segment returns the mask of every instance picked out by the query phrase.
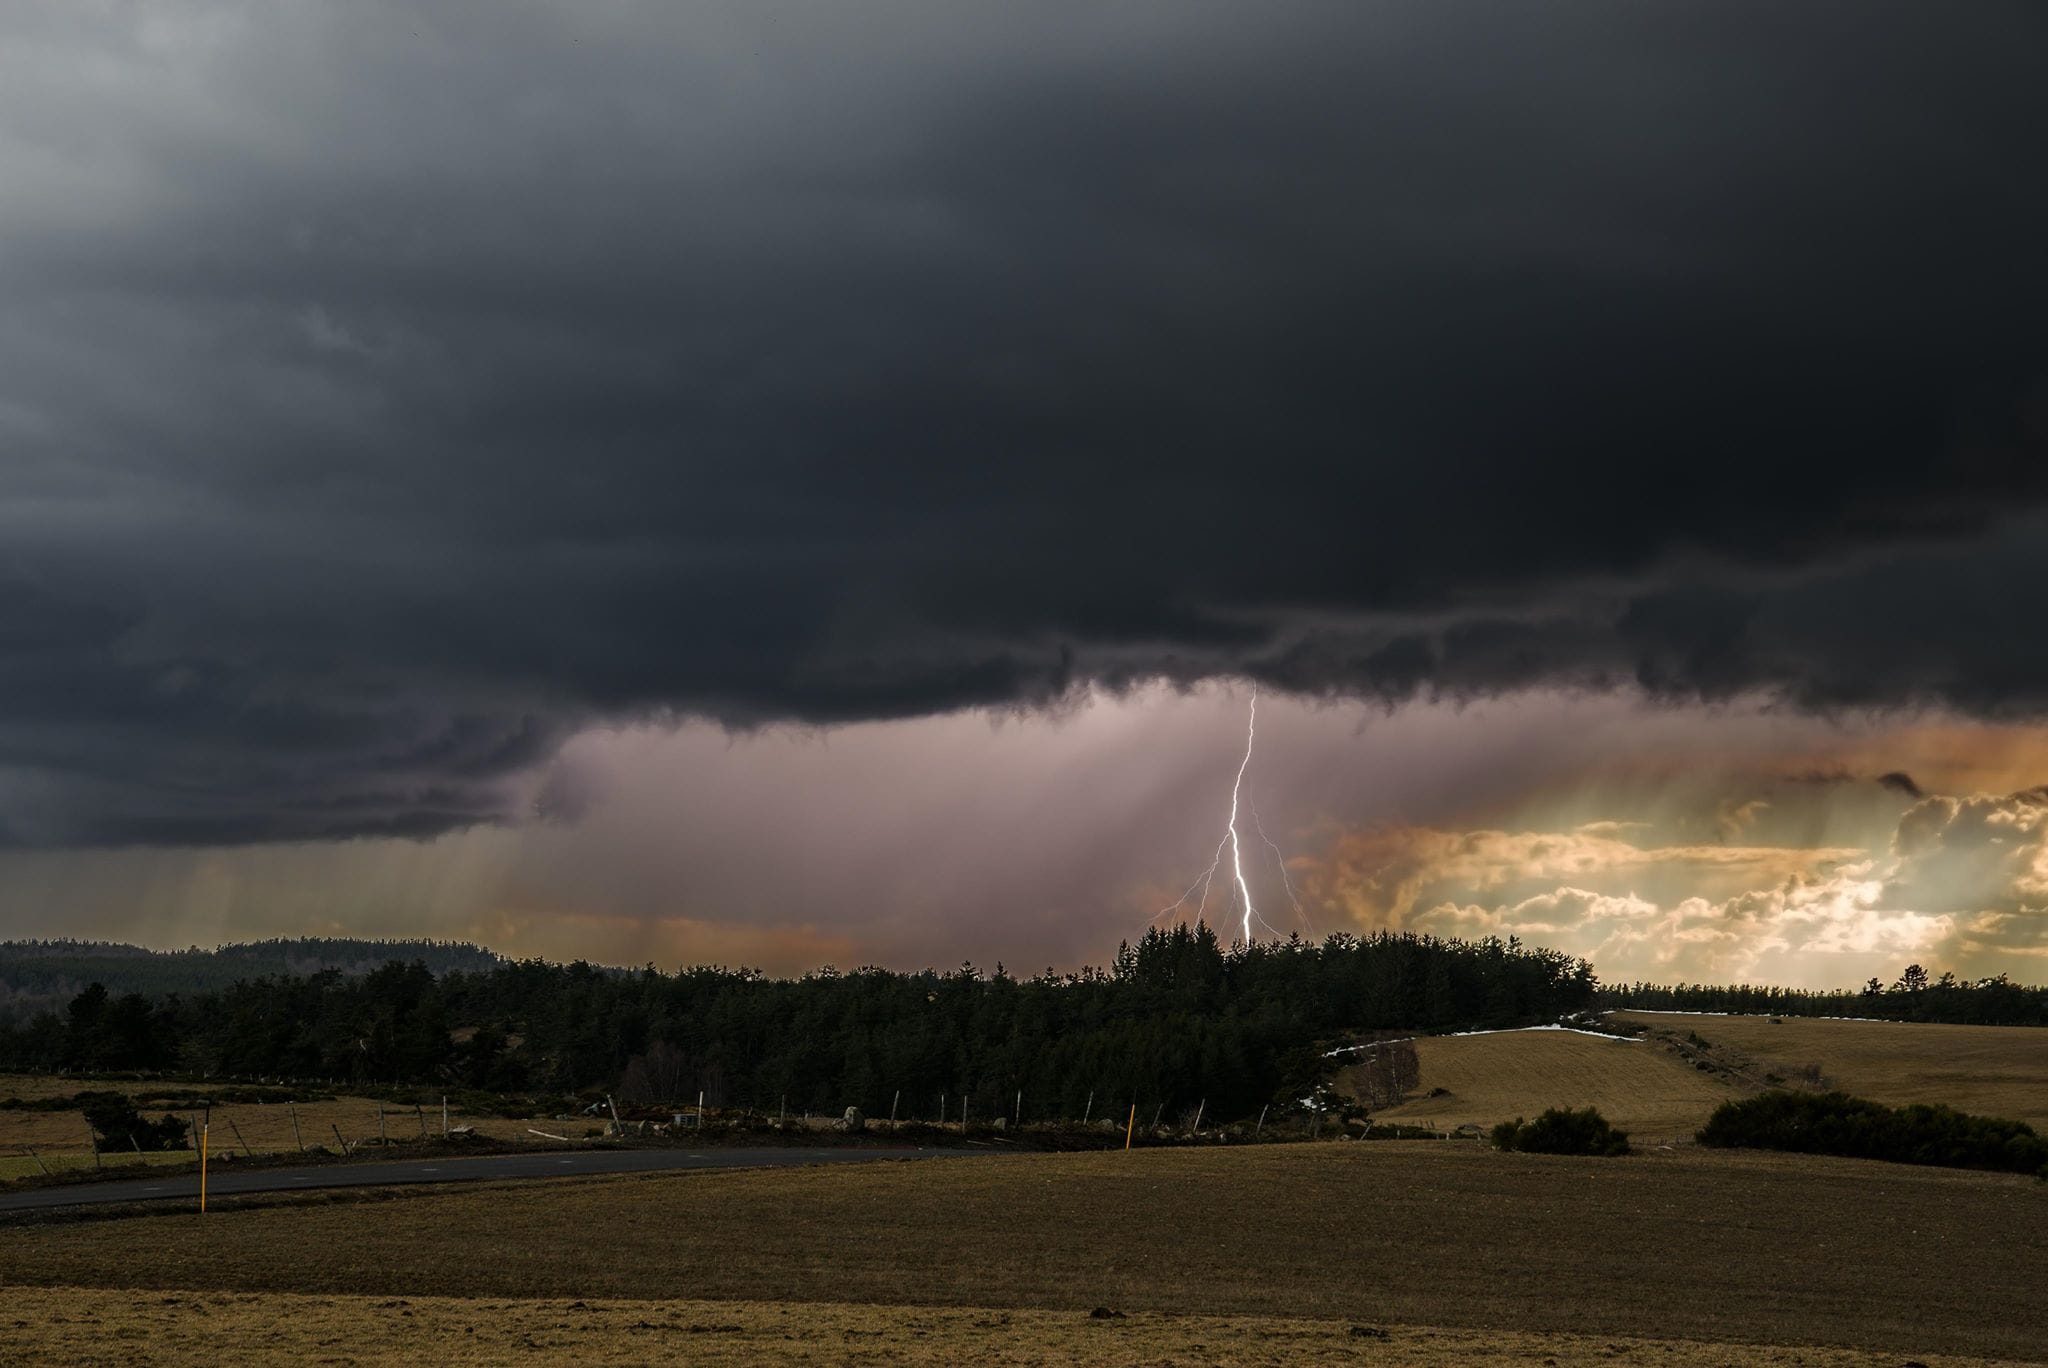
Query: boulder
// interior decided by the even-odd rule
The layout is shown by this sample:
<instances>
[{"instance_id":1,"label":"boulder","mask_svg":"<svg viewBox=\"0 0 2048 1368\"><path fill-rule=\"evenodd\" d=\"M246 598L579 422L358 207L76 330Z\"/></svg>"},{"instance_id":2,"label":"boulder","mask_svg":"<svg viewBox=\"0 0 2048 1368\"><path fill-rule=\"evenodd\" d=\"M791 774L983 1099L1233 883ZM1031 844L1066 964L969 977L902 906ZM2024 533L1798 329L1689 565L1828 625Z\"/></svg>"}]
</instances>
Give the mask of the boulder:
<instances>
[{"instance_id":1,"label":"boulder","mask_svg":"<svg viewBox=\"0 0 2048 1368\"><path fill-rule=\"evenodd\" d=\"M838 1128L849 1133L859 1133L865 1130L865 1117L858 1107L849 1106L838 1124Z\"/></svg>"}]
</instances>

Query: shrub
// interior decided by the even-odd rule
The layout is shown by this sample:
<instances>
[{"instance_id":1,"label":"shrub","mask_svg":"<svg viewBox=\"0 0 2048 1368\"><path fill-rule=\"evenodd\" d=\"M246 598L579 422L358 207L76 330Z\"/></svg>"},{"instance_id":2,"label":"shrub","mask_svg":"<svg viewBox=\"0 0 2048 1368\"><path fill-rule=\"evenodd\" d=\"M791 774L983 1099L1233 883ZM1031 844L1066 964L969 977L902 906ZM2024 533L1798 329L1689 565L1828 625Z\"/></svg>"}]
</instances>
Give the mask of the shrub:
<instances>
[{"instance_id":1,"label":"shrub","mask_svg":"<svg viewBox=\"0 0 2048 1368\"><path fill-rule=\"evenodd\" d=\"M1817 1094L1773 1090L1747 1099L1722 1103L1696 1137L1701 1144L1718 1147L1747 1147L1863 1158L1905 1163L2032 1173L2048 1167L2048 1143L2024 1122L1966 1114L1948 1107L1919 1104L1896 1108L1837 1092Z\"/></svg>"},{"instance_id":2,"label":"shrub","mask_svg":"<svg viewBox=\"0 0 2048 1368\"><path fill-rule=\"evenodd\" d=\"M147 1152L186 1148L189 1123L167 1114L154 1123L146 1121L129 1098L118 1092L80 1092L74 1099L95 1133L102 1148L139 1150Z\"/></svg>"},{"instance_id":3,"label":"shrub","mask_svg":"<svg viewBox=\"0 0 2048 1368\"><path fill-rule=\"evenodd\" d=\"M1491 1139L1496 1148L1535 1153L1578 1155L1616 1156L1630 1153L1627 1133L1615 1128L1593 1107L1579 1110L1554 1108L1545 1110L1533 1121L1516 1120L1502 1123L1494 1128Z\"/></svg>"}]
</instances>

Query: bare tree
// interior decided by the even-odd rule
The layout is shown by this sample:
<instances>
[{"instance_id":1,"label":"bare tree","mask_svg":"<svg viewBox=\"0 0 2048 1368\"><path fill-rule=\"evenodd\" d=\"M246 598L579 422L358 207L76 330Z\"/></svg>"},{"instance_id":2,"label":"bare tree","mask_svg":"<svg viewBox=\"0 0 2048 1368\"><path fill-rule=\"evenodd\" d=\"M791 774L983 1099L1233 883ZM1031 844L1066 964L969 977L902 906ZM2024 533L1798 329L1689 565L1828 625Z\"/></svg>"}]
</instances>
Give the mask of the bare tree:
<instances>
[{"instance_id":1,"label":"bare tree","mask_svg":"<svg viewBox=\"0 0 2048 1368\"><path fill-rule=\"evenodd\" d=\"M1412 1040L1398 1040L1378 1043L1365 1051L1355 1073L1356 1085L1363 1100L1370 1106L1393 1106L1417 1087L1420 1080L1419 1058Z\"/></svg>"},{"instance_id":2,"label":"bare tree","mask_svg":"<svg viewBox=\"0 0 2048 1368\"><path fill-rule=\"evenodd\" d=\"M681 1050L666 1042L656 1042L644 1053L633 1057L627 1064L620 1079L619 1096L627 1101L642 1102L674 1101L683 1097L693 1076L688 1060Z\"/></svg>"}]
</instances>

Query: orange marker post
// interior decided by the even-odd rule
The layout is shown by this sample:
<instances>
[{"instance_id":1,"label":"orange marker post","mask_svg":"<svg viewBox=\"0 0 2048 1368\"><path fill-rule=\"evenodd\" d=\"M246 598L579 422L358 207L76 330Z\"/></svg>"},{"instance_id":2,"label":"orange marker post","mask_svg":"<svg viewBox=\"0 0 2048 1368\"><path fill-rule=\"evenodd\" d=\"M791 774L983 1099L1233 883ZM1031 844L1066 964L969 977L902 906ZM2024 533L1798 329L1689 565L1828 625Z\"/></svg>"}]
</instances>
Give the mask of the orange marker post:
<instances>
[{"instance_id":1,"label":"orange marker post","mask_svg":"<svg viewBox=\"0 0 2048 1368\"><path fill-rule=\"evenodd\" d=\"M1126 1144L1125 1148L1128 1152L1132 1145L1132 1135L1134 1130L1136 1106L1133 1102L1127 1124Z\"/></svg>"}]
</instances>

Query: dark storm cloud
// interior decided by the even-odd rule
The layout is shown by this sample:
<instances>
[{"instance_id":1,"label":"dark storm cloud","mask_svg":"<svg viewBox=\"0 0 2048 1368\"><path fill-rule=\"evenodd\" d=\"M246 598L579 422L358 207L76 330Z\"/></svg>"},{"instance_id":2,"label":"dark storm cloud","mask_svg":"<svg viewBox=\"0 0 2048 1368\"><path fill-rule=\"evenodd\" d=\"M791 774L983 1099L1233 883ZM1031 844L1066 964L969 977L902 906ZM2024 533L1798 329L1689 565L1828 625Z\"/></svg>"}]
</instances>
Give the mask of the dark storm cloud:
<instances>
[{"instance_id":1,"label":"dark storm cloud","mask_svg":"<svg viewBox=\"0 0 2048 1368\"><path fill-rule=\"evenodd\" d=\"M1764 687L1817 707L1935 701L1994 711L2042 705L2048 660L2019 628L2038 619L2048 541L2024 515L2048 493L2047 181L2047 22L2036 5L1559 4L748 4L26 7L0 21L0 444L0 816L12 842L219 841L435 831L530 809L535 768L578 725L663 712L826 721L1050 701L1074 683L1246 672L1304 690L1402 697L1562 682L1704 698Z\"/></svg>"},{"instance_id":2,"label":"dark storm cloud","mask_svg":"<svg viewBox=\"0 0 2048 1368\"><path fill-rule=\"evenodd\" d=\"M1882 786L1900 793L1917 801L1926 796L1920 785L1909 774L1899 771L1892 771L1879 776L1877 782Z\"/></svg>"}]
</instances>

